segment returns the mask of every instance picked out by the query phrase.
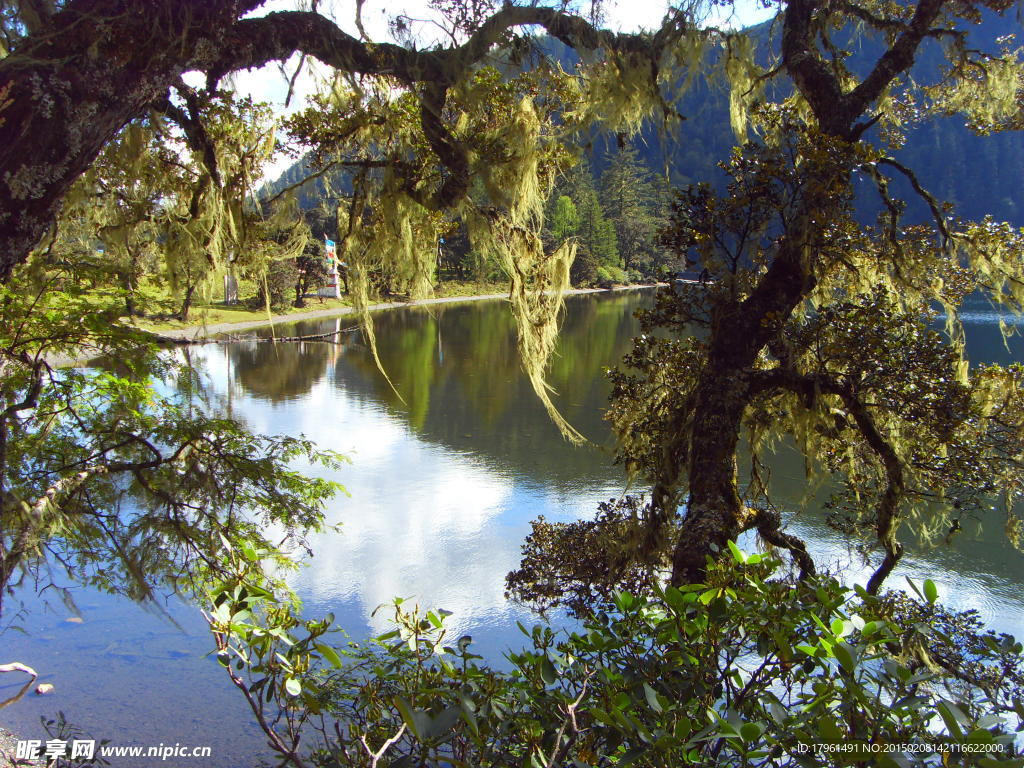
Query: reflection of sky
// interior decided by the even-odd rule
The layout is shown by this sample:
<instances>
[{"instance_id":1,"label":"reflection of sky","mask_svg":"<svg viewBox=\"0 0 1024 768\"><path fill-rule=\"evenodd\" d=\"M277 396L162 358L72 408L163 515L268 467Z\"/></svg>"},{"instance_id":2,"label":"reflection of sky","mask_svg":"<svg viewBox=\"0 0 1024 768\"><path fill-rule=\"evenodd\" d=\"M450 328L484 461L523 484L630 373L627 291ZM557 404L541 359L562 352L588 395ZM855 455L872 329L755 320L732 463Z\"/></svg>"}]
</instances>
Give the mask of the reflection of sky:
<instances>
[{"instance_id":1,"label":"reflection of sky","mask_svg":"<svg viewBox=\"0 0 1024 768\"><path fill-rule=\"evenodd\" d=\"M1024 554L1014 548L1005 537L1001 513L993 513L996 518L985 522L967 521L951 547L940 542L930 546L918 542L905 525L900 534L906 550L897 567L885 582L885 588L908 591L907 577L919 585L926 578L937 584L941 603L954 610L977 610L982 621L990 628L1024 638ZM879 547L872 547L869 564L848 540L827 525L820 508L829 490L824 485L806 505L806 511L788 515L787 529L806 543L820 571L838 574L844 583L865 585L882 560ZM772 460L772 487L776 502L784 509L796 510L805 486L802 463L791 449L781 449ZM741 546L749 552L757 549L753 534L741 538Z\"/></svg>"},{"instance_id":2,"label":"reflection of sky","mask_svg":"<svg viewBox=\"0 0 1024 768\"><path fill-rule=\"evenodd\" d=\"M354 379L354 368L330 363L308 393L272 401L247 394L231 374L227 347L211 346L188 352L201 360L214 394L257 433L305 435L320 446L346 454L352 462L329 476L349 490L329 503L328 522L342 528L312 537L312 555L292 578L311 618L334 612L338 624L357 639L386 629L389 612L374 609L400 595L427 607L451 610L451 634L472 633L477 651L500 665L502 650L523 644L514 623L534 624L535 617L504 600L504 576L518 565L521 543L538 515L557 522L592 516L598 502L621 493L622 479L607 455L578 453L574 462L550 448L551 439L516 398L508 398L512 415L493 428L515 433L515 441L488 440L488 427L470 419L443 421L452 408L471 408L455 386L450 399L431 396L434 419L425 430L413 431L400 408L383 404L376 390ZM198 768L228 768L255 763L251 756L262 748L244 704L215 663L202 657L212 646L198 612L178 605L174 612L185 633L125 602L80 589L84 624L67 624L65 609L48 614L34 608L27 619L32 636L4 634L5 655L39 668L58 688L51 697L32 697L0 713L0 723L34 738L39 737L38 716L64 710L69 718L114 743L190 743L215 745L213 761L191 761ZM995 527L980 534L968 530L954 548L909 552L887 584L900 589L905 577L934 579L946 604L959 608L976 608L992 627L1024 635L1022 559ZM794 519L791 530L806 540L820 566L845 565L848 580L865 583L870 572L813 510ZM783 508L794 508L805 487L801 462L780 454L771 476L779 485ZM17 683L1 679L0 694ZM756 544L748 539L741 544L750 552Z\"/></svg>"},{"instance_id":3,"label":"reflection of sky","mask_svg":"<svg viewBox=\"0 0 1024 768\"><path fill-rule=\"evenodd\" d=\"M915 552L911 546L885 584L886 589L910 591L906 579L910 579L919 587L925 579L931 579L938 587L939 601L949 608L958 611L975 610L987 628L1024 638L1024 592L1022 588L1020 567L1024 556L1011 548L985 544L984 550L996 550L989 558L982 552L963 553L955 549L941 547ZM865 564L862 557L834 532L820 525L809 525L797 521L786 529L807 543L817 565L822 572L839 573L844 584L865 586L882 559L876 549L869 564ZM751 533L741 538L741 547L747 552L756 551L757 546ZM1008 561L1014 562L1017 568L1007 568Z\"/></svg>"},{"instance_id":4,"label":"reflection of sky","mask_svg":"<svg viewBox=\"0 0 1024 768\"><path fill-rule=\"evenodd\" d=\"M13 619L26 633L7 630L2 636L2 662L21 661L40 673L38 681L55 685L53 693L42 697L33 694L0 711L0 724L26 739L49 739L40 725L40 717L52 718L61 710L69 721L97 740L109 739L111 745L164 745L211 746L211 759L189 761L194 768L253 768L255 753L263 754L261 733L251 719L249 707L210 654L213 644L206 624L197 610L173 598L165 605L178 627L157 613L116 597L80 588L73 590L82 623L69 622L72 612L51 592L48 609L40 599L28 598L28 615ZM24 681L23 675L0 675L0 700L14 694ZM10 620L16 601L5 600L5 621ZM128 761L112 759L114 768L138 768Z\"/></svg>"},{"instance_id":5,"label":"reflection of sky","mask_svg":"<svg viewBox=\"0 0 1024 768\"><path fill-rule=\"evenodd\" d=\"M468 444L454 448L443 439L419 440L402 416L362 390L348 390L342 367L329 366L330 374L299 400L274 406L248 399L235 388L235 408L257 431L303 433L322 446L341 451L354 460L334 478L347 486L352 498L341 497L332 504L330 522L343 524L341 533L323 534L312 541L314 556L293 581L313 614L334 611L353 632L367 624L375 633L387 626L383 614L371 620L368 616L376 606L398 596L415 598L421 605L451 609L455 631L484 632L498 648L514 641L513 620L530 617L504 601L504 575L519 564L519 547L533 519L540 515L558 521L592 516L598 502L621 492L621 479L605 458L596 456L587 477L550 477L529 468L528 454L504 463L496 453L485 459ZM980 536L965 530L954 548L915 549L911 546L887 586L903 588L906 575L918 582L931 577L950 607L979 610L983 620L994 628L1024 636L1021 566L1022 558L995 529ZM842 569L848 582L866 583L873 569L811 510L794 518L792 531L805 539L821 566ZM792 508L804 489L802 463L781 459L776 477L786 477L782 501ZM994 359L1006 353L1001 340L989 339L986 332L999 333L991 321L968 336L976 360ZM227 367L223 350L209 350L209 370L225 375ZM982 308L970 305L968 314Z\"/></svg>"},{"instance_id":6,"label":"reflection of sky","mask_svg":"<svg viewBox=\"0 0 1024 768\"><path fill-rule=\"evenodd\" d=\"M452 634L470 632L496 650L513 637L516 620L533 621L528 612L504 600L504 576L519 564L521 543L532 519L542 514L552 519L567 519L594 510L597 501L615 493L617 486L544 488L504 467L493 466L478 457L416 438L404 422L378 405L347 392L343 383L324 379L298 402L269 406L236 393L233 399L234 412L258 432L303 434L322 447L341 452L353 461L328 477L343 484L349 496L340 495L331 503L327 522L342 528L312 536L310 543L313 554L291 580L311 616L333 611L345 629L358 636L364 626L375 634L387 630L390 612L373 610L397 597L409 598L423 607L442 608L454 612L448 623ZM208 371L224 370L222 361L211 361ZM209 357L222 358L216 349Z\"/></svg>"},{"instance_id":7,"label":"reflection of sky","mask_svg":"<svg viewBox=\"0 0 1024 768\"><path fill-rule=\"evenodd\" d=\"M364 612L397 596L416 598L422 605L443 607L454 612L460 622L467 622L503 604L502 574L494 573L495 566L514 565L517 551L516 541L494 536L500 528L493 521L510 502L513 479L497 475L467 456L451 455L411 438L400 423L374 407L339 397L323 397L328 386L320 386L311 393L314 402L320 401L332 416L328 425L317 424L316 409L304 408L298 427L321 445L331 445L352 457L356 470L338 473L351 496L332 505L329 524L341 523L341 533L327 532L310 540L314 554L294 582L306 602L319 606L357 598ZM379 615L372 629L383 632L385 624Z\"/></svg>"},{"instance_id":8,"label":"reflection of sky","mask_svg":"<svg viewBox=\"0 0 1024 768\"><path fill-rule=\"evenodd\" d=\"M578 477L547 485L513 465L415 437L403 418L373 399L346 389L344 381L334 379L333 368L304 396L272 403L248 395L232 380L226 348L215 346L189 351L201 365L213 396L259 433L303 435L352 459L329 477L347 488L329 504L328 523L342 528L311 537L312 555L291 578L311 618L334 612L338 625L356 639L387 630L391 611L374 609L396 597L411 598L424 607L450 610L449 637L472 633L476 650L501 666L503 650L521 644L515 621L531 626L537 618L504 599L504 576L519 564L520 544L538 515L561 521L592 513L598 501L621 491L617 473L609 467L605 484ZM33 738L40 737L38 718L62 708L74 722L115 744L213 744L213 760L192 762L203 768L251 765L262 744L244 702L208 655L212 645L199 612L177 603L172 608L181 630L125 601L78 588L83 624L68 623L64 607L47 614L37 603L31 614L31 636L5 635L6 652L44 672L42 680L58 685L52 697L33 697L5 712L1 723Z\"/></svg>"}]
</instances>

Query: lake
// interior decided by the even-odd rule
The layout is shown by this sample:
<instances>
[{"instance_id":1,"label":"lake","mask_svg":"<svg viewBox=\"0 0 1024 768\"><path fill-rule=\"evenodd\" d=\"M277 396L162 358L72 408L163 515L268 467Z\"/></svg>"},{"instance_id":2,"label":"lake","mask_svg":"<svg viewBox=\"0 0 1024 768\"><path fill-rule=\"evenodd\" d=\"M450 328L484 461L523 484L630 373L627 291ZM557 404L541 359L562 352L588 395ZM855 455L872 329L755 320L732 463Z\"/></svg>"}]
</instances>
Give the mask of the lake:
<instances>
[{"instance_id":1,"label":"lake","mask_svg":"<svg viewBox=\"0 0 1024 768\"><path fill-rule=\"evenodd\" d=\"M591 515L600 501L622 494L626 478L612 462L610 434L602 416L609 389L601 370L622 358L638 328L632 312L650 302L649 290L569 297L559 352L549 377L564 415L593 442L576 449L561 439L521 373L511 317L503 301L475 302L388 311L375 316L381 358L401 397L384 382L357 332L342 332L340 344L247 342L186 349L224 409L259 432L301 434L348 456L352 462L331 476L348 489L330 505L328 520L342 529L311 538L313 555L291 579L311 618L331 611L352 637L363 638L386 630L385 612L372 616L375 607L398 596L452 611L451 632L472 634L478 652L500 663L502 649L520 642L516 622L534 623L532 614L504 599L504 576L518 565L520 545L535 517L566 521ZM169 597L164 614L80 588L75 592L81 623L54 595L44 602L27 597L29 612L16 620L28 633L5 632L3 661L19 660L36 668L57 689L50 696L31 696L0 713L0 723L26 738L47 738L38 718L62 710L70 722L113 744L211 746L211 758L182 760L177 764L213 768L251 765L268 753L243 701L208 654L213 644L196 609ZM933 578L949 605L977 608L992 627L1024 636L1024 558L1007 544L1000 524L968 530L954 548L910 552L888 583L898 587L904 577ZM976 360L1003 362L1024 359L1024 345L1015 337L1004 347L995 313L980 304L965 316L970 350ZM795 516L790 524L823 563L841 565L861 580L868 571L811 510ZM793 504L803 493L802 466L791 454L778 456L774 475L778 492ZM278 335L304 335L348 328L354 321L342 318L277 328ZM0 698L15 693L18 681L3 680Z\"/></svg>"}]
</instances>

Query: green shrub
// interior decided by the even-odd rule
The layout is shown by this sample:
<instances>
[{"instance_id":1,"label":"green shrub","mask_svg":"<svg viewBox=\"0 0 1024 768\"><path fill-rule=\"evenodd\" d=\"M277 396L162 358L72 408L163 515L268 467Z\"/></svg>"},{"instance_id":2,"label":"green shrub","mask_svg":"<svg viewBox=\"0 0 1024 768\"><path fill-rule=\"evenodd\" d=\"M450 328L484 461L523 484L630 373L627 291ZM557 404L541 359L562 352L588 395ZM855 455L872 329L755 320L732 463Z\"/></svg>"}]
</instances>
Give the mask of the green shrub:
<instances>
[{"instance_id":1,"label":"green shrub","mask_svg":"<svg viewBox=\"0 0 1024 768\"><path fill-rule=\"evenodd\" d=\"M265 276L262 280L257 279L258 293L250 302L250 306L257 308L269 305L272 310L277 311L284 310L294 301L296 292L296 285L300 277L298 269L294 260L277 260L269 262Z\"/></svg>"},{"instance_id":2,"label":"green shrub","mask_svg":"<svg viewBox=\"0 0 1024 768\"><path fill-rule=\"evenodd\" d=\"M628 280L626 272L617 266L604 265L596 267L596 283L601 286L605 286L609 287L616 284L624 284Z\"/></svg>"},{"instance_id":3,"label":"green shrub","mask_svg":"<svg viewBox=\"0 0 1024 768\"><path fill-rule=\"evenodd\" d=\"M920 601L891 593L879 599L825 577L798 583L772 578L780 564L771 556L747 556L734 548L731 560L711 567L706 584L657 589L646 599L621 593L569 635L538 626L527 632L527 649L506 656L512 668L505 672L480 663L467 636L451 641L445 633L445 612L408 610L395 600L395 629L372 642L335 649L325 642L330 622L300 622L265 591L228 585L213 597L218 607L210 618L221 659L284 757L300 748L293 735L306 731L318 745L304 759L316 766L677 766L685 764L731 766L940 765L944 755L962 765L1023 765L1015 755L1012 725L1021 715L1021 646L1011 638L982 632L976 615L947 613L936 601L935 585L926 581Z\"/></svg>"}]
</instances>

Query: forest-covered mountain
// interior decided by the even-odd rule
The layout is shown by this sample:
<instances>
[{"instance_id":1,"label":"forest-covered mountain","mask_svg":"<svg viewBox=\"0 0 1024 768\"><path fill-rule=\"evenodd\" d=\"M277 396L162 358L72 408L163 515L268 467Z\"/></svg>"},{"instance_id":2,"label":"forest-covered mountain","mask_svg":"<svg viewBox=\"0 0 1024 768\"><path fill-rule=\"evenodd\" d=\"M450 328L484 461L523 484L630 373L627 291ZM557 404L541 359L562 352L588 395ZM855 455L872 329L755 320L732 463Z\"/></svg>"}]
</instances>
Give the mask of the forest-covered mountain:
<instances>
[{"instance_id":1,"label":"forest-covered mountain","mask_svg":"<svg viewBox=\"0 0 1024 768\"><path fill-rule=\"evenodd\" d=\"M717 186L725 177L716 165L727 157L737 141L729 125L727 84L696 78L691 89L678 99L677 108L686 119L667 129L650 124L623 146L619 136L595 132L582 146L584 161L557 187L548 208L557 228L582 240L578 280L591 281L620 277L615 268L645 272L657 258L644 257L631 264L629 238L638 236L636 231L626 232L642 207L647 218L642 227L650 236L664 218L669 189L705 181ZM952 203L956 216L975 220L987 215L1024 226L1024 134L1015 131L981 138L968 129L962 116L951 116L908 129L906 143L895 157L914 170L925 188L941 201ZM925 46L911 75L920 84L937 81L943 56L936 42ZM848 63L854 71L868 67L880 51L877 43L852 37L834 42L852 52ZM975 37L988 40L1017 32L1017 44L1024 43L1024 29L1004 19L991 19L976 27ZM268 195L301 181L311 173L305 160L300 160L264 190ZM911 220L924 220L928 214L925 205L901 179L895 179L891 189L907 201ZM328 185L318 177L300 189L300 205L307 210L323 202ZM763 59L777 46L778 25L767 22L753 29ZM539 42L539 47L571 70L577 54L551 38ZM872 190L867 190L859 205L864 222L875 218L880 203ZM640 201L630 212L621 208L623 183L637 184ZM346 188L343 178L329 181L334 190ZM571 209L561 200L564 195L573 204ZM608 268L598 276L598 267Z\"/></svg>"},{"instance_id":2,"label":"forest-covered mountain","mask_svg":"<svg viewBox=\"0 0 1024 768\"><path fill-rule=\"evenodd\" d=\"M968 128L962 115L925 121L920 127L908 129L905 146L895 154L896 159L915 170L923 186L941 201L953 204L956 215L973 220L989 215L1024 227L1024 132L1009 132L981 138ZM678 102L678 110L686 119L665 136L656 126L648 125L631 141L647 166L660 175L667 171L671 185L676 188L703 181L722 181L717 164L728 156L736 142L729 123L727 84L721 81L710 84L698 78ZM926 42L911 73L916 83L927 84L937 81L944 57L937 42ZM974 39L990 41L1009 34L1016 34L1015 45L1024 45L1024 26L993 16L974 29ZM838 46L851 49L850 68L861 72L880 54L880 46L871 40L835 40ZM595 136L588 154L592 169L599 176L617 149L617 137L606 134ZM769 49L777 49L778 25L767 22L751 30L756 35L763 58ZM910 216L923 219L927 213L924 205L908 186L895 182L892 188L907 201ZM575 53L553 40L550 46L567 66L574 61ZM866 197L862 204L863 219L873 218L878 206L874 198Z\"/></svg>"}]
</instances>

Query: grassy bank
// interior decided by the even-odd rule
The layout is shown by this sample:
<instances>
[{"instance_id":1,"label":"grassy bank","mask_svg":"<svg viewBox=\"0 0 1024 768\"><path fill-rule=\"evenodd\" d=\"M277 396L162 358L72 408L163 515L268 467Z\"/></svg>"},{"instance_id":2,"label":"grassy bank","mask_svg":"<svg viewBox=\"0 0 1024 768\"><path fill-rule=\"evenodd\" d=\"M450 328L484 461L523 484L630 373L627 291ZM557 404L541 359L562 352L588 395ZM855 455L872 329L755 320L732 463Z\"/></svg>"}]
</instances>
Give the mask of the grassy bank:
<instances>
[{"instance_id":1,"label":"grassy bank","mask_svg":"<svg viewBox=\"0 0 1024 768\"><path fill-rule=\"evenodd\" d=\"M228 305L221 302L203 302L194 307L186 323L163 314L134 319L134 324L143 329L159 333L200 326L242 323L266 320L269 315L265 306L252 308L242 303ZM509 290L506 283L476 281L445 281L436 286L434 293L435 298L466 297L505 293ZM312 312L336 310L351 307L353 303L346 294L339 299L308 297L303 307L288 306L275 308L272 313L275 319ZM401 296L379 298L383 302L402 301Z\"/></svg>"}]
</instances>

